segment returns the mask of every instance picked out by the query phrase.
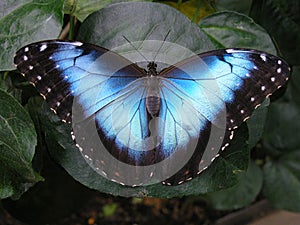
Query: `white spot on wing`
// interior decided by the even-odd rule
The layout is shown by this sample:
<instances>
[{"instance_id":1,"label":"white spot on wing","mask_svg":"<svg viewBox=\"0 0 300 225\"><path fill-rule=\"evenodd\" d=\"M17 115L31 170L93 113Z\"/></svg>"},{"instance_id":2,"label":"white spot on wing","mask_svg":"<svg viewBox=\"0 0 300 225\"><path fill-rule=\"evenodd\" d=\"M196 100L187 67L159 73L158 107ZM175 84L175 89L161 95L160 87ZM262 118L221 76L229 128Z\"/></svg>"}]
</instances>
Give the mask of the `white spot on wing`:
<instances>
[{"instance_id":1,"label":"white spot on wing","mask_svg":"<svg viewBox=\"0 0 300 225\"><path fill-rule=\"evenodd\" d=\"M29 48L27 47L25 47L24 52L28 52L29 50Z\"/></svg>"},{"instance_id":2,"label":"white spot on wing","mask_svg":"<svg viewBox=\"0 0 300 225\"><path fill-rule=\"evenodd\" d=\"M283 61L279 60L277 61L278 65L281 65L283 63L281 62Z\"/></svg>"},{"instance_id":3,"label":"white spot on wing","mask_svg":"<svg viewBox=\"0 0 300 225\"><path fill-rule=\"evenodd\" d=\"M266 89L265 85L264 87L263 85L261 88L262 91L265 91Z\"/></svg>"},{"instance_id":4,"label":"white spot on wing","mask_svg":"<svg viewBox=\"0 0 300 225\"><path fill-rule=\"evenodd\" d=\"M43 78L41 76L37 76L37 80L41 80Z\"/></svg>"},{"instance_id":5,"label":"white spot on wing","mask_svg":"<svg viewBox=\"0 0 300 225\"><path fill-rule=\"evenodd\" d=\"M265 54L261 54L260 57L265 63L267 60L266 55Z\"/></svg>"},{"instance_id":6,"label":"white spot on wing","mask_svg":"<svg viewBox=\"0 0 300 225\"><path fill-rule=\"evenodd\" d=\"M230 140L232 140L234 136L234 132L231 132L230 136L229 137Z\"/></svg>"},{"instance_id":7,"label":"white spot on wing","mask_svg":"<svg viewBox=\"0 0 300 225\"><path fill-rule=\"evenodd\" d=\"M271 81L274 82L275 81L275 77L271 77Z\"/></svg>"},{"instance_id":8,"label":"white spot on wing","mask_svg":"<svg viewBox=\"0 0 300 225\"><path fill-rule=\"evenodd\" d=\"M226 49L227 54L228 53L232 53L236 51L233 49Z\"/></svg>"},{"instance_id":9,"label":"white spot on wing","mask_svg":"<svg viewBox=\"0 0 300 225\"><path fill-rule=\"evenodd\" d=\"M282 69L280 67L277 69L277 73L281 73Z\"/></svg>"},{"instance_id":10,"label":"white spot on wing","mask_svg":"<svg viewBox=\"0 0 300 225\"><path fill-rule=\"evenodd\" d=\"M28 59L28 58L25 54L23 57L24 62L25 61L29 60Z\"/></svg>"},{"instance_id":11,"label":"white spot on wing","mask_svg":"<svg viewBox=\"0 0 300 225\"><path fill-rule=\"evenodd\" d=\"M73 42L74 45L78 46L82 46L84 44L80 42Z\"/></svg>"},{"instance_id":12,"label":"white spot on wing","mask_svg":"<svg viewBox=\"0 0 300 225\"><path fill-rule=\"evenodd\" d=\"M40 51L40 52L44 51L47 47L47 44L43 44L42 46L41 44Z\"/></svg>"},{"instance_id":13,"label":"white spot on wing","mask_svg":"<svg viewBox=\"0 0 300 225\"><path fill-rule=\"evenodd\" d=\"M31 70L33 69L33 66L31 65L30 64L28 68L30 69L28 70Z\"/></svg>"}]
</instances>

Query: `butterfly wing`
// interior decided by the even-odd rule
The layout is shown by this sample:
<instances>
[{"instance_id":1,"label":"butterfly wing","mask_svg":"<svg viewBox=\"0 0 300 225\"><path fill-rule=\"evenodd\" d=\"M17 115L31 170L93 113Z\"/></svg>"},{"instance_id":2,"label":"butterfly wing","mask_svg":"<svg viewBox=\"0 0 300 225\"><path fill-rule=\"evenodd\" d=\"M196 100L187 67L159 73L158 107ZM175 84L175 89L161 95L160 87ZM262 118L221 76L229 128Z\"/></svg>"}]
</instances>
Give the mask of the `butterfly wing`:
<instances>
[{"instance_id":1,"label":"butterfly wing","mask_svg":"<svg viewBox=\"0 0 300 225\"><path fill-rule=\"evenodd\" d=\"M190 109L186 112L182 112L185 108L176 108L178 115L186 114L188 119L180 119L175 122L182 123L182 127L188 127L187 123L191 124L195 124L197 129L189 129L190 136L199 136L199 142L196 147L193 155L187 164L173 176L166 181L167 184L173 184L180 183L195 176L209 165L218 154L219 149L224 149L229 143L233 136L233 130L236 128L252 114L253 110L257 107L270 95L283 85L289 79L290 68L283 60L275 56L260 51L237 49L229 49L225 50L218 50L205 53L192 57L166 69L161 72L160 76L167 80L166 85L162 88L162 92L169 92L168 97L164 97L170 102L161 108L166 108L171 104L177 105L180 100L182 105L189 105ZM222 138L222 142L218 141L218 137Z\"/></svg>"},{"instance_id":2,"label":"butterfly wing","mask_svg":"<svg viewBox=\"0 0 300 225\"><path fill-rule=\"evenodd\" d=\"M87 159L93 160L103 164L106 158L101 156L102 152L96 150L100 147L90 144L94 141L97 145L99 137L115 158L133 165L144 164L137 159L139 155L134 151L130 152L130 149L142 149L144 144L143 140L149 135L148 124L148 118L145 105L145 71L121 56L98 46L77 42L53 41L42 41L25 46L17 52L14 61L19 71L35 86L38 91L46 100L51 108L63 121L72 122L73 136L79 148ZM106 162L105 171L111 164ZM129 134L134 134L135 139Z\"/></svg>"}]
</instances>

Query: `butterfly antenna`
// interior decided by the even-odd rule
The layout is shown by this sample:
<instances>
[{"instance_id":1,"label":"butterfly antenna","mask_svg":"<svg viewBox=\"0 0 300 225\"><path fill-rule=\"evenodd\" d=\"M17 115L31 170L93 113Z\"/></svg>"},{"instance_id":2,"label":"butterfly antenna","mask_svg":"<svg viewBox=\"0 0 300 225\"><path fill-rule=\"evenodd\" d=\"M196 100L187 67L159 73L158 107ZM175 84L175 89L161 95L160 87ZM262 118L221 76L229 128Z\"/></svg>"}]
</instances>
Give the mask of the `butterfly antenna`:
<instances>
[{"instance_id":1,"label":"butterfly antenna","mask_svg":"<svg viewBox=\"0 0 300 225\"><path fill-rule=\"evenodd\" d=\"M157 51L157 52L153 60L154 62L155 60L163 46L171 30L169 30L165 37L166 38L164 38L162 43Z\"/></svg>"},{"instance_id":2,"label":"butterfly antenna","mask_svg":"<svg viewBox=\"0 0 300 225\"><path fill-rule=\"evenodd\" d=\"M122 35L125 40L140 54L146 61L147 62L149 63L149 60L135 47L130 40L129 40L123 35Z\"/></svg>"}]
</instances>

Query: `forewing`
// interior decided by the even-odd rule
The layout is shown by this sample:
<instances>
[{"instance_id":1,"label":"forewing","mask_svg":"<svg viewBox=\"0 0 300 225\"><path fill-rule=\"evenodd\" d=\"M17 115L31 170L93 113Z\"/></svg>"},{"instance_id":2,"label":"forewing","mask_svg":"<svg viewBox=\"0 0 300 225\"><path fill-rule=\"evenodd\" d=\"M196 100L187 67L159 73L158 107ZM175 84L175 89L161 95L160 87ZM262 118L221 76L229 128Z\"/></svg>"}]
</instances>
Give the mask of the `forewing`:
<instances>
[{"instance_id":1,"label":"forewing","mask_svg":"<svg viewBox=\"0 0 300 225\"><path fill-rule=\"evenodd\" d=\"M62 120L70 122L72 119L73 100L75 96L82 106L87 117L91 115L118 96L118 93L127 85L138 78L143 76L144 72L134 64L117 54L95 45L77 42L55 41L44 41L31 44L24 47L17 52L14 61L18 69L36 88L45 98L49 105L57 114Z\"/></svg>"}]
</instances>

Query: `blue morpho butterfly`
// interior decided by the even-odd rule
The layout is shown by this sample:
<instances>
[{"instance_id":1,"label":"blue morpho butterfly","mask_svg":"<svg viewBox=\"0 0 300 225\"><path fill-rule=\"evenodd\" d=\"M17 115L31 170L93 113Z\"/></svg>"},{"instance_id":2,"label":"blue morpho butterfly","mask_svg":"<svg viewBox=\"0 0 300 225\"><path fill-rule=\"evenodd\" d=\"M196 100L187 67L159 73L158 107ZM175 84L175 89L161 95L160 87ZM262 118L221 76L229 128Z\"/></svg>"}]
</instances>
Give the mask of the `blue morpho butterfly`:
<instances>
[{"instance_id":1,"label":"blue morpho butterfly","mask_svg":"<svg viewBox=\"0 0 300 225\"><path fill-rule=\"evenodd\" d=\"M73 138L87 159L92 162L99 173L118 183L135 186L144 184L141 180L129 182L130 179L140 176L153 177L169 169L174 172L158 178L166 185L175 185L194 178L211 163L218 154L219 149L225 149L233 135L233 130L249 117L253 111L257 107L270 95L287 82L291 70L285 61L275 56L260 51L243 49L227 49L211 51L194 56L158 72L154 62L149 62L147 71L121 56L102 47L86 43L51 40L34 43L21 48L16 54L14 61L17 67L45 98L51 108L62 120L73 124ZM218 122L219 118L223 118L223 131L215 136L220 141L211 141L210 135ZM160 167L150 167L168 160ZM205 155L206 148L215 153ZM176 167L178 161L182 161L179 167ZM123 165L132 166L127 170ZM100 143L93 143L100 138ZM127 179L128 174L134 174ZM140 167L146 169L138 171ZM120 163L114 164L114 160Z\"/></svg>"}]
</instances>

